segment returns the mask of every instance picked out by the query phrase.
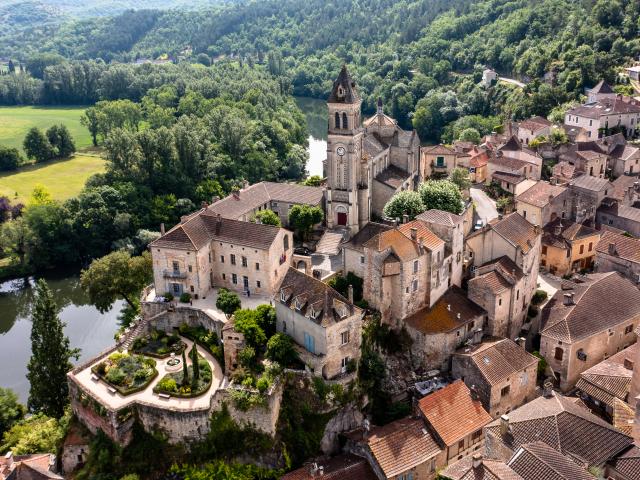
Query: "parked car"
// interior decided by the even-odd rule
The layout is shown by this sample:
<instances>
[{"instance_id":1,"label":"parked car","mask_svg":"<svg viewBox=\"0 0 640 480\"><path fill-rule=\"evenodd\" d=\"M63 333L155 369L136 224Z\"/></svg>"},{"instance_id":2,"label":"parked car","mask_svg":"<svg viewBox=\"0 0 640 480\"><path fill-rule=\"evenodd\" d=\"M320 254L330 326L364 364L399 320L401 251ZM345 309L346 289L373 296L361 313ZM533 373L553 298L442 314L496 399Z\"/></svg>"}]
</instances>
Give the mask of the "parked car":
<instances>
[{"instance_id":1,"label":"parked car","mask_svg":"<svg viewBox=\"0 0 640 480\"><path fill-rule=\"evenodd\" d=\"M476 231L482 229L485 224L483 220L481 219L480 219L475 222L474 229Z\"/></svg>"},{"instance_id":2,"label":"parked car","mask_svg":"<svg viewBox=\"0 0 640 480\"><path fill-rule=\"evenodd\" d=\"M307 256L311 253L309 249L306 247L296 247L294 250L294 254Z\"/></svg>"}]
</instances>

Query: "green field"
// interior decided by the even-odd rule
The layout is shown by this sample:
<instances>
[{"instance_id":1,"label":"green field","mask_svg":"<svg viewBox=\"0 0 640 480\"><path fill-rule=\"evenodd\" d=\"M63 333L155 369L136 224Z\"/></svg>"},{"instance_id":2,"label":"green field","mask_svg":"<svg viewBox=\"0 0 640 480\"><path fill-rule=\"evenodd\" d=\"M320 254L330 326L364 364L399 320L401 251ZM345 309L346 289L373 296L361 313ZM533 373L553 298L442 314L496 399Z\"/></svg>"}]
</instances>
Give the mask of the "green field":
<instances>
[{"instance_id":1,"label":"green field","mask_svg":"<svg viewBox=\"0 0 640 480\"><path fill-rule=\"evenodd\" d=\"M73 107L41 107L25 106L23 107L0 107L0 145L8 146L22 149L22 142L27 132L31 127L35 126L45 130L55 124L62 124L66 125L75 141L76 148L80 150L91 146L91 138L87 129L80 124L80 117L86 107L79 106Z\"/></svg>"},{"instance_id":2,"label":"green field","mask_svg":"<svg viewBox=\"0 0 640 480\"><path fill-rule=\"evenodd\" d=\"M44 184L55 199L64 200L78 194L83 187L86 181L91 175L104 171L105 161L97 155L79 154L68 160L57 161L44 164L29 165L21 168L16 172L5 173L0 175L0 194L23 202L27 200L36 184Z\"/></svg>"}]
</instances>

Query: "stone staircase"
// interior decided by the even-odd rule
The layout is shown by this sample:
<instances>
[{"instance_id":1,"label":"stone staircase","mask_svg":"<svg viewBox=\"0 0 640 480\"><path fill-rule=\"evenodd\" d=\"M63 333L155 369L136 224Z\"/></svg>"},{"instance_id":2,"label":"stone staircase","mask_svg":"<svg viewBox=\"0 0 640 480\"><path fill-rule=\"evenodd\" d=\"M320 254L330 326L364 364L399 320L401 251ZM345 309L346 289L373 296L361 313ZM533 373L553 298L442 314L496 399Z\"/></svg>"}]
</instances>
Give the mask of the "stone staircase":
<instances>
[{"instance_id":1,"label":"stone staircase","mask_svg":"<svg viewBox=\"0 0 640 480\"><path fill-rule=\"evenodd\" d=\"M121 347L127 350L129 350L135 339L140 336L147 331L147 327L149 323L159 316L164 314L166 312L162 312L152 317L147 319L143 318L138 318L132 327L125 329L123 335L120 337L119 342Z\"/></svg>"},{"instance_id":2,"label":"stone staircase","mask_svg":"<svg viewBox=\"0 0 640 480\"><path fill-rule=\"evenodd\" d=\"M327 230L323 234L316 247L315 254L322 254L329 255L333 256L338 254L340 250L340 245L343 241L345 236L345 232L341 230Z\"/></svg>"}]
</instances>

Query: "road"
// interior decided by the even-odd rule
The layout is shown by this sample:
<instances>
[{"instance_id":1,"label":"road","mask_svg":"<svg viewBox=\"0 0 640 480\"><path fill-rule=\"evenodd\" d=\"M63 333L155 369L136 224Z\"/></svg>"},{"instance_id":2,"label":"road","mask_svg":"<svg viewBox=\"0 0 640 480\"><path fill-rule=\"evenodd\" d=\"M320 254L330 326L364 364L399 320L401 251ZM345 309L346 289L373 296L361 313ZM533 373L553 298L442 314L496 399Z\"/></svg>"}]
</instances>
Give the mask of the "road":
<instances>
[{"instance_id":1,"label":"road","mask_svg":"<svg viewBox=\"0 0 640 480\"><path fill-rule=\"evenodd\" d=\"M498 213L495 201L490 198L482 189L475 187L470 187L470 194L475 206L476 210L476 214L479 219L482 219L485 224L491 220L498 217Z\"/></svg>"},{"instance_id":2,"label":"road","mask_svg":"<svg viewBox=\"0 0 640 480\"><path fill-rule=\"evenodd\" d=\"M521 88L525 88L526 84L520 81L511 78L503 77L499 77L498 80L507 83L515 85Z\"/></svg>"}]
</instances>

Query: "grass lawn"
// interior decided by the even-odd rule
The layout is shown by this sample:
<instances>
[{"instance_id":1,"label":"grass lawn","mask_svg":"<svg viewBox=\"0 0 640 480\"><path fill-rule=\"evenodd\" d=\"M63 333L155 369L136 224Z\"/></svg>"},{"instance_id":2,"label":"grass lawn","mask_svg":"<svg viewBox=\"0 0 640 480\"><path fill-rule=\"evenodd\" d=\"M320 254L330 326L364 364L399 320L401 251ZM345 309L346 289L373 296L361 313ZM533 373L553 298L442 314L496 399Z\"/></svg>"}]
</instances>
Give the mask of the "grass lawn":
<instances>
[{"instance_id":1,"label":"grass lawn","mask_svg":"<svg viewBox=\"0 0 640 480\"><path fill-rule=\"evenodd\" d=\"M35 185L39 183L45 185L55 200L64 200L77 195L84 186L86 181L91 175L105 171L105 161L100 156L92 154L78 154L71 159L24 166L17 171L0 174L0 195L4 195L13 200L17 197L20 201L25 202L29 197Z\"/></svg>"},{"instance_id":2,"label":"grass lawn","mask_svg":"<svg viewBox=\"0 0 640 480\"><path fill-rule=\"evenodd\" d=\"M62 107L22 106L20 107L0 107L0 145L18 148L22 151L22 144L27 131L34 126L44 130L55 124L62 124L66 125L75 141L78 150L91 146L91 138L87 129L80 124L80 118L86 106Z\"/></svg>"}]
</instances>

